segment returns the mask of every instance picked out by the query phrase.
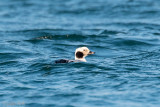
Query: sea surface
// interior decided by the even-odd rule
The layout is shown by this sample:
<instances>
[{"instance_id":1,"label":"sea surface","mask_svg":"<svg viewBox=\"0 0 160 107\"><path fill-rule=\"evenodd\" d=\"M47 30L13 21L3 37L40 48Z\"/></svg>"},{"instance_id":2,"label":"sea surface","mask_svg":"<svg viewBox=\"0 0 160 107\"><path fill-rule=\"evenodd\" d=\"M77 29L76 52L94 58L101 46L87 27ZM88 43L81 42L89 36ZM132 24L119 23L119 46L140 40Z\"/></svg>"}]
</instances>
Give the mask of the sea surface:
<instances>
[{"instance_id":1,"label":"sea surface","mask_svg":"<svg viewBox=\"0 0 160 107\"><path fill-rule=\"evenodd\" d=\"M0 0L0 107L159 107L160 105L160 0ZM61 58L68 59L74 59L74 53L75 49L82 46L85 46L97 53L86 57L87 62L72 63L64 64L55 64L54 61Z\"/></svg>"}]
</instances>

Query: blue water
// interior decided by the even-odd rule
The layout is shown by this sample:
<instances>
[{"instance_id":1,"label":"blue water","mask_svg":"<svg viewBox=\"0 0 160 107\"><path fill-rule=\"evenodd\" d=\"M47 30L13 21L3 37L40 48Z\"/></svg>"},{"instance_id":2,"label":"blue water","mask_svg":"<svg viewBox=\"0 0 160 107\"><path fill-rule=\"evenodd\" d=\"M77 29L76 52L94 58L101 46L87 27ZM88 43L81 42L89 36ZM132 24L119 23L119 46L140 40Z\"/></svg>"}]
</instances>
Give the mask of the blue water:
<instances>
[{"instance_id":1,"label":"blue water","mask_svg":"<svg viewBox=\"0 0 160 107\"><path fill-rule=\"evenodd\" d=\"M160 103L160 0L1 0L0 3L0 107L12 106L15 107L23 106L30 107L86 107L159 107ZM87 57L87 63L54 64L55 60L63 58L68 59L74 59L74 53L75 49L82 46L86 46L91 50L96 52L96 54Z\"/></svg>"}]
</instances>

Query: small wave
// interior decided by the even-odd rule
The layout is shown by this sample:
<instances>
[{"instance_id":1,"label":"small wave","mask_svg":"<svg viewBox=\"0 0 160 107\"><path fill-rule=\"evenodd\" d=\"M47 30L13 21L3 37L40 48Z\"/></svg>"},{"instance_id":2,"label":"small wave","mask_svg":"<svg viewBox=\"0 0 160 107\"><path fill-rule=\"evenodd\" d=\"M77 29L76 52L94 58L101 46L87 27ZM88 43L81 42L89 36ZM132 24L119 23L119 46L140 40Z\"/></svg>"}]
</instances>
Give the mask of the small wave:
<instances>
[{"instance_id":1,"label":"small wave","mask_svg":"<svg viewBox=\"0 0 160 107\"><path fill-rule=\"evenodd\" d=\"M117 38L117 39L113 41L114 45L121 46L151 46L154 44L151 44L145 41L136 40L132 40L128 39Z\"/></svg>"},{"instance_id":2,"label":"small wave","mask_svg":"<svg viewBox=\"0 0 160 107\"><path fill-rule=\"evenodd\" d=\"M112 35L116 35L117 34L122 32L110 30L102 30L100 34Z\"/></svg>"}]
</instances>

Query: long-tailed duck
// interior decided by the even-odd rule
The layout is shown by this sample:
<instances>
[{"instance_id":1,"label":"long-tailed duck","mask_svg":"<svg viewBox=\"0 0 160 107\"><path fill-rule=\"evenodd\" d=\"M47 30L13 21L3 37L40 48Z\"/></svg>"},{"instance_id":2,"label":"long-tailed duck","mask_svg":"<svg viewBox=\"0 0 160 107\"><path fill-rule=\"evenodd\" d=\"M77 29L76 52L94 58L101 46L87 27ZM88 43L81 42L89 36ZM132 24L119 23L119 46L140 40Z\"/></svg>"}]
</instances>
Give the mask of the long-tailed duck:
<instances>
[{"instance_id":1,"label":"long-tailed duck","mask_svg":"<svg viewBox=\"0 0 160 107\"><path fill-rule=\"evenodd\" d=\"M75 60L70 60L64 59L56 60L55 63L63 63L76 62L86 62L85 56L86 57L88 55L90 55L96 53L91 51L86 47L79 47L81 48L77 48L75 51Z\"/></svg>"}]
</instances>

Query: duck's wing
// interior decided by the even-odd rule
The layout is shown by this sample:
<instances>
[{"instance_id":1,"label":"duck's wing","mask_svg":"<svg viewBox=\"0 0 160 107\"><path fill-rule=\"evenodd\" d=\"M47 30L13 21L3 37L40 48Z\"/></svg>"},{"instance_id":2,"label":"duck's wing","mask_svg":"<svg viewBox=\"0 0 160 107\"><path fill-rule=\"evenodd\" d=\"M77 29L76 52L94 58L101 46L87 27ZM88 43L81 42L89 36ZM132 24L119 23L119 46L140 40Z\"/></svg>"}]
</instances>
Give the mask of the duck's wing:
<instances>
[{"instance_id":1,"label":"duck's wing","mask_svg":"<svg viewBox=\"0 0 160 107\"><path fill-rule=\"evenodd\" d=\"M55 60L55 63L65 63L74 62L74 60L62 59L58 59L60 60Z\"/></svg>"}]
</instances>

